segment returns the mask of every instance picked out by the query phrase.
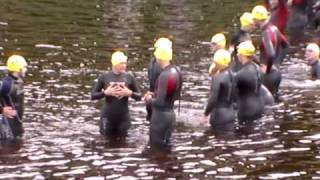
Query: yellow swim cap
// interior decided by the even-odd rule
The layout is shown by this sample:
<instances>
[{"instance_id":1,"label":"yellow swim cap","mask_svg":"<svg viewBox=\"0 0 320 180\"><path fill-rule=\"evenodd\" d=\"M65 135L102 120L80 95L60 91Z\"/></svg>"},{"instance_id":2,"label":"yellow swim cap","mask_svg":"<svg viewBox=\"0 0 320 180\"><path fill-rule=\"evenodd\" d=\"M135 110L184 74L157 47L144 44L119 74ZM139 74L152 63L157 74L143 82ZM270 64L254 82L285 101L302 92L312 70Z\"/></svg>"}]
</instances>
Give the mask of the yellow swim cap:
<instances>
[{"instance_id":1,"label":"yellow swim cap","mask_svg":"<svg viewBox=\"0 0 320 180\"><path fill-rule=\"evenodd\" d=\"M25 58L19 55L13 55L9 57L7 61L7 67L8 71L13 72L20 72L23 68L27 66L27 62L26 62Z\"/></svg>"},{"instance_id":2,"label":"yellow swim cap","mask_svg":"<svg viewBox=\"0 0 320 180\"><path fill-rule=\"evenodd\" d=\"M171 48L169 47L159 47L155 50L154 54L157 60L162 61L171 61L172 59L172 55L173 53Z\"/></svg>"},{"instance_id":3,"label":"yellow swim cap","mask_svg":"<svg viewBox=\"0 0 320 180\"><path fill-rule=\"evenodd\" d=\"M170 39L162 37L163 38L159 38L154 44L154 48L165 47L173 48L172 47L172 41Z\"/></svg>"},{"instance_id":4,"label":"yellow swim cap","mask_svg":"<svg viewBox=\"0 0 320 180\"><path fill-rule=\"evenodd\" d=\"M122 63L126 63L128 58L127 57L124 53L120 51L117 51L113 53L111 59L112 66L115 66Z\"/></svg>"},{"instance_id":5,"label":"yellow swim cap","mask_svg":"<svg viewBox=\"0 0 320 180\"><path fill-rule=\"evenodd\" d=\"M240 18L241 27L246 27L251 25L254 24L254 20L252 14L248 12L245 12Z\"/></svg>"},{"instance_id":6,"label":"yellow swim cap","mask_svg":"<svg viewBox=\"0 0 320 180\"><path fill-rule=\"evenodd\" d=\"M266 20L268 17L268 13L267 9L263 6L261 5L257 5L259 6L255 6L252 11L252 15L255 20Z\"/></svg>"},{"instance_id":7,"label":"yellow swim cap","mask_svg":"<svg viewBox=\"0 0 320 180\"><path fill-rule=\"evenodd\" d=\"M211 38L211 43L215 43L217 44L223 48L227 47L226 46L226 38L224 34L220 33L216 34Z\"/></svg>"},{"instance_id":8,"label":"yellow swim cap","mask_svg":"<svg viewBox=\"0 0 320 180\"><path fill-rule=\"evenodd\" d=\"M227 50L223 49L219 49L214 55L213 61L218 65L222 67L223 68L228 67L231 61L231 55Z\"/></svg>"},{"instance_id":9,"label":"yellow swim cap","mask_svg":"<svg viewBox=\"0 0 320 180\"><path fill-rule=\"evenodd\" d=\"M306 49L311 50L317 55L318 58L320 54L319 46L315 43L311 43L307 45Z\"/></svg>"},{"instance_id":10,"label":"yellow swim cap","mask_svg":"<svg viewBox=\"0 0 320 180\"><path fill-rule=\"evenodd\" d=\"M247 41L240 43L238 46L238 53L245 56L251 56L255 54L255 48L252 42L253 41Z\"/></svg>"}]
</instances>

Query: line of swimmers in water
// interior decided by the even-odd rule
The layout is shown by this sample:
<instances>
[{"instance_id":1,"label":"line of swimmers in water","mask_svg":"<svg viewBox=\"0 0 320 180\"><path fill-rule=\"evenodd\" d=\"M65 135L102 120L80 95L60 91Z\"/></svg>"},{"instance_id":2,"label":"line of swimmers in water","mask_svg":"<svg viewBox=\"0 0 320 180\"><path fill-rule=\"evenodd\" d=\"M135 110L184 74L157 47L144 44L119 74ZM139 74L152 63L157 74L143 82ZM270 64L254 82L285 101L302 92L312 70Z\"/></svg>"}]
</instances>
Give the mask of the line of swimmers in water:
<instances>
[{"instance_id":1,"label":"line of swimmers in water","mask_svg":"<svg viewBox=\"0 0 320 180\"><path fill-rule=\"evenodd\" d=\"M245 12L240 18L241 28L232 38L230 48L226 50L226 38L221 32L212 37L210 45L214 55L208 72L212 78L210 95L201 123L210 123L212 127L218 127L234 123L237 116L239 122L249 122L260 118L264 112L265 105L274 103L274 99L279 99L278 91L281 80L281 73L279 68L289 48L289 44L285 36L269 20L269 14L265 6L255 6L251 13ZM101 110L100 121L100 134L107 136L126 137L130 125L130 119L128 101L129 97L138 100L143 99L146 105L147 113L147 118L150 122L150 143L152 147L164 147L168 145L175 126L176 116L174 110L174 102L180 98L183 80L181 70L172 61L173 52L171 40L163 37L158 39L154 45L154 55L148 67L149 89L143 96L135 79L131 74L126 72L128 57L121 51L114 52L111 57L112 70L100 76L91 93L91 100L104 99L104 104ZM2 117L0 121L0 139L13 139L21 137L23 133L22 121L23 117L23 82L27 69L27 62L22 56L14 55L7 60L8 73L2 80L0 91L0 97ZM320 77L319 46L312 42L306 47L305 57L312 67L312 76ZM260 57L256 56L256 49L251 40L250 33L254 30L261 30Z\"/></svg>"}]
</instances>

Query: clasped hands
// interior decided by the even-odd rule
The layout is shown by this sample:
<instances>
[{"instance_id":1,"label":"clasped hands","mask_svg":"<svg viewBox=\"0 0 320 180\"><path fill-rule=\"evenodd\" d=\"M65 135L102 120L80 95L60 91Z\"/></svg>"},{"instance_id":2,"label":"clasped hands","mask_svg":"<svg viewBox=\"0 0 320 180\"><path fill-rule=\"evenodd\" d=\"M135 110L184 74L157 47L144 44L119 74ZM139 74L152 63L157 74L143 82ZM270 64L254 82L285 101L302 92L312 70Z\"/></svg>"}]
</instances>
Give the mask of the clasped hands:
<instances>
[{"instance_id":1,"label":"clasped hands","mask_svg":"<svg viewBox=\"0 0 320 180\"><path fill-rule=\"evenodd\" d=\"M120 99L123 97L130 97L132 95L133 91L128 88L128 87L120 85L111 85L109 86L103 91L106 96L113 96Z\"/></svg>"}]
</instances>

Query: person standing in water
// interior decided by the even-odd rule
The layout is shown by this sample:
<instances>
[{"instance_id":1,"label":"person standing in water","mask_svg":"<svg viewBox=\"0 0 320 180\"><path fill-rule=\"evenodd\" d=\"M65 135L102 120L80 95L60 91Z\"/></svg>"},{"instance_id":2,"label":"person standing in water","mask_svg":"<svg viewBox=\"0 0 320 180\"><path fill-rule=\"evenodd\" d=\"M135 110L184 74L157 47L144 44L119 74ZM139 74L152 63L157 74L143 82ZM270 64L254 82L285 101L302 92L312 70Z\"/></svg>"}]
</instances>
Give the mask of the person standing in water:
<instances>
[{"instance_id":1,"label":"person standing in water","mask_svg":"<svg viewBox=\"0 0 320 180\"><path fill-rule=\"evenodd\" d=\"M152 148L164 148L168 147L172 133L175 127L176 118L174 110L174 103L179 97L181 92L182 84L182 77L180 72L177 67L170 62L172 59L172 49L169 47L160 47L155 50L154 54L157 60L162 69L162 71L158 78L156 85L155 92L145 95L145 103L152 103L152 112L150 128L150 144Z\"/></svg>"},{"instance_id":2,"label":"person standing in water","mask_svg":"<svg viewBox=\"0 0 320 180\"><path fill-rule=\"evenodd\" d=\"M319 47L316 43L311 43L307 45L305 52L305 59L307 62L311 67L311 74L312 78L317 79L319 79L320 77L320 62L319 56L320 52Z\"/></svg>"},{"instance_id":3,"label":"person standing in water","mask_svg":"<svg viewBox=\"0 0 320 180\"><path fill-rule=\"evenodd\" d=\"M225 127L229 127L234 124L235 114L232 103L233 103L233 79L232 74L230 69L229 71L229 65L231 61L231 55L227 50L221 49L215 53L213 63L210 68L210 70L213 75L211 85L210 95L207 106L206 106L202 123L208 123L208 117L210 114L210 123L213 128Z\"/></svg>"},{"instance_id":4,"label":"person standing in water","mask_svg":"<svg viewBox=\"0 0 320 180\"><path fill-rule=\"evenodd\" d=\"M7 66L8 74L2 78L2 83L0 87L0 98L2 109L2 118L0 121L1 125L0 126L0 139L16 139L22 137L24 131L23 126L24 102L24 84L23 79L25 78L27 70L27 63L24 57L17 55L13 55L8 58L7 62Z\"/></svg>"},{"instance_id":5,"label":"person standing in water","mask_svg":"<svg viewBox=\"0 0 320 180\"><path fill-rule=\"evenodd\" d=\"M282 77L280 70L280 66L282 63L287 53L289 46L289 44L285 36L279 31L277 27L272 24L268 22L268 12L265 7L261 6L257 6L253 8L252 13L257 28L262 30L260 49L260 54L261 68L264 74L263 79L263 83L277 100L279 97L278 92L280 84Z\"/></svg>"},{"instance_id":6,"label":"person standing in water","mask_svg":"<svg viewBox=\"0 0 320 180\"><path fill-rule=\"evenodd\" d=\"M155 89L156 82L159 76L162 71L162 69L153 56L148 66L148 73L149 87L149 91L145 94L147 95L150 93L154 93ZM155 49L163 47L167 47L172 49L172 41L171 41L167 38L161 37L163 38L160 38L155 42L154 47ZM148 104L147 102L146 106L147 114L147 120L150 120L152 113L152 107L150 103Z\"/></svg>"},{"instance_id":7,"label":"person standing in water","mask_svg":"<svg viewBox=\"0 0 320 180\"><path fill-rule=\"evenodd\" d=\"M238 118L240 122L249 122L257 119L261 117L264 111L264 102L262 97L260 87L261 89L261 81L262 75L260 72L259 66L253 62L253 57L255 53L255 48L251 41L246 41L239 44L238 49L238 56L239 60L243 65L242 69L235 74L235 87L237 90L238 114Z\"/></svg>"},{"instance_id":8,"label":"person standing in water","mask_svg":"<svg viewBox=\"0 0 320 180\"><path fill-rule=\"evenodd\" d=\"M133 76L126 72L127 66L127 56L123 52L117 51L112 54L111 60L112 66L112 71L104 74L99 77L97 82L91 94L91 99L94 100L104 99L104 104L101 111L100 126L100 133L105 136L125 137L130 126L130 120L128 102L129 96L137 101L141 100L141 95L140 90L136 81Z\"/></svg>"},{"instance_id":9,"label":"person standing in water","mask_svg":"<svg viewBox=\"0 0 320 180\"><path fill-rule=\"evenodd\" d=\"M239 30L232 36L230 45L229 50L231 52L232 52L233 59L231 64L231 68L233 72L236 72L241 69L241 64L238 59L237 56L237 46L242 42L246 41L251 40L251 38L250 34L254 29L254 24L253 15L252 17L251 13L245 12L240 18L240 22L241 26Z\"/></svg>"}]
</instances>

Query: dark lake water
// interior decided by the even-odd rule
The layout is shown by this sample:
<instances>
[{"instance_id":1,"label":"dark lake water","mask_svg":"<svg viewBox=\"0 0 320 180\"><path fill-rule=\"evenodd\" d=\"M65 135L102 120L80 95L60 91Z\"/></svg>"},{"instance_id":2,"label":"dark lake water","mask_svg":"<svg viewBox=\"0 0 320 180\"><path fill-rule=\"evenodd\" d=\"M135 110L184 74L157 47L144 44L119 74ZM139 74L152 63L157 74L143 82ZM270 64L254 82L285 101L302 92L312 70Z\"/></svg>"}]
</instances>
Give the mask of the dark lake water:
<instances>
[{"instance_id":1,"label":"dark lake water","mask_svg":"<svg viewBox=\"0 0 320 180\"><path fill-rule=\"evenodd\" d=\"M252 125L238 127L236 131L209 131L207 127L201 127L199 123L208 95L210 80L207 74L210 58L208 47L200 42L208 41L214 33L224 31L230 38L230 33L236 28L239 16L245 11L250 11L258 2L253 0L110 0L0 0L0 58L2 62L11 54L18 53L26 57L30 63L29 73L26 79L26 105L24 122L25 134L22 142L0 143L0 179L167 179L276 179L280 178L295 179L320 179L320 82L309 80L308 67L302 59L305 43L316 36L313 31L307 31L305 36L297 42L293 36L288 60L282 67L284 77L280 92L284 101L268 109L265 116ZM147 86L146 67L152 54L148 49L153 45L154 39L162 35L171 35L174 42L175 62L182 68L185 79L181 104L181 110L176 130L173 135L171 153L153 154L148 151L148 131L149 124L145 119L146 113L142 102L131 102L132 126L125 141L113 141L99 136L98 125L101 103L90 101L90 93L95 80L101 73L110 70L110 56L112 51L117 48L125 49L129 57L129 70L134 72L143 90Z\"/></svg>"}]
</instances>

